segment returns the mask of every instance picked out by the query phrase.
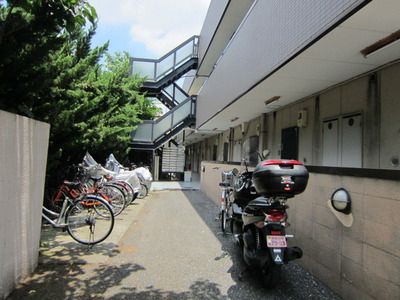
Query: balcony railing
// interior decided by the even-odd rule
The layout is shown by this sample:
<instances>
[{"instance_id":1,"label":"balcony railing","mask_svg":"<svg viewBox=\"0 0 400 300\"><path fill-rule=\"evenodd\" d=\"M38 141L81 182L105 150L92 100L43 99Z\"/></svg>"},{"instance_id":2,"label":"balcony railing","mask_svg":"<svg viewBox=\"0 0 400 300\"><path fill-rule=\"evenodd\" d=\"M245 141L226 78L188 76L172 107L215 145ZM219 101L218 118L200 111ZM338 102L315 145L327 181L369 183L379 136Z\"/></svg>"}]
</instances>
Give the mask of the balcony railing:
<instances>
[{"instance_id":1,"label":"balcony railing","mask_svg":"<svg viewBox=\"0 0 400 300\"><path fill-rule=\"evenodd\" d=\"M139 74L140 77L146 77L146 82L157 82L187 62L192 58L196 58L198 54L198 46L199 36L194 36L189 39L159 59L154 59L132 58L130 60L132 67L132 74Z\"/></svg>"}]
</instances>

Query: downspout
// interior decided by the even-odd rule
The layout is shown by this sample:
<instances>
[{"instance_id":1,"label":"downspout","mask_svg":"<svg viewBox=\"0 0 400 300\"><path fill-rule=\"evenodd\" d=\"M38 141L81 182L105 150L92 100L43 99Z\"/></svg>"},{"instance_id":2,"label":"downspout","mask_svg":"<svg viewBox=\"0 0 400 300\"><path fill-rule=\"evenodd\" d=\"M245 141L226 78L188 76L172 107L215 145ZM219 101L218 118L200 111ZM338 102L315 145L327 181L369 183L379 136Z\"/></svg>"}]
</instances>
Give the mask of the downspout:
<instances>
[{"instance_id":1,"label":"downspout","mask_svg":"<svg viewBox=\"0 0 400 300\"><path fill-rule=\"evenodd\" d=\"M265 113L264 112L261 116L260 124L259 141L259 150L258 148L259 153L261 153L266 149L267 143L267 125L266 127L267 114Z\"/></svg>"}]
</instances>

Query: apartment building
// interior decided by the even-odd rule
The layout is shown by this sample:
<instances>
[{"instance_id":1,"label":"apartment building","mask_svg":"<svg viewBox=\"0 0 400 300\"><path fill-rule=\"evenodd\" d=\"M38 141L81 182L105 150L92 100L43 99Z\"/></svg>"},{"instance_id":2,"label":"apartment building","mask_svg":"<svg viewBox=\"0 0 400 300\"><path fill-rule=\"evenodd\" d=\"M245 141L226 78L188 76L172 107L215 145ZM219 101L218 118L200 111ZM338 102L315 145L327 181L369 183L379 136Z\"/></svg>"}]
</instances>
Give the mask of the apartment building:
<instances>
[{"instance_id":1,"label":"apartment building","mask_svg":"<svg viewBox=\"0 0 400 300\"><path fill-rule=\"evenodd\" d=\"M173 134L156 146L160 147L173 136L176 146L183 145L186 153L185 170L200 173L202 190L210 197L217 199L219 174L211 169L217 165L227 169L238 164L244 156L254 164L258 161L257 157L250 157L243 149L244 141L249 140L252 151L270 150L269 159L295 159L305 164L310 173L308 187L304 193L288 201L291 226L288 230L295 235L294 242L304 250L304 257L297 262L346 299L397 299L400 294L400 164L400 28L400 2L395 0L376 0L372 1L350 0L323 1L307 0L284 1L279 0L212 0L200 36L190 45L195 53L189 67L182 67L179 76L185 75L184 89L187 100L183 101L189 118L181 118L172 124L185 124L175 131L173 127L165 131ZM332 194L339 189L345 189L352 209L346 214L334 211L329 204ZM173 109L177 116L180 106L179 102Z\"/></svg>"}]
</instances>

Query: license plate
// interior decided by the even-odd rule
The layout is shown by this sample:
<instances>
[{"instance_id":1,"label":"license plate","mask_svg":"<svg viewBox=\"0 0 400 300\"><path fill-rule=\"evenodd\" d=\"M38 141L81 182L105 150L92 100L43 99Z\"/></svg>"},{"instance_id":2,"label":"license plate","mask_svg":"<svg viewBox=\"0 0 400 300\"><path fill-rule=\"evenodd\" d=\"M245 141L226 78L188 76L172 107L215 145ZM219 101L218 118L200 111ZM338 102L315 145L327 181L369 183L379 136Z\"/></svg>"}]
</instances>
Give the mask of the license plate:
<instances>
[{"instance_id":1,"label":"license plate","mask_svg":"<svg viewBox=\"0 0 400 300\"><path fill-rule=\"evenodd\" d=\"M267 246L271 248L283 248L287 247L286 237L285 236L271 235L267 235L266 240L267 238Z\"/></svg>"}]
</instances>

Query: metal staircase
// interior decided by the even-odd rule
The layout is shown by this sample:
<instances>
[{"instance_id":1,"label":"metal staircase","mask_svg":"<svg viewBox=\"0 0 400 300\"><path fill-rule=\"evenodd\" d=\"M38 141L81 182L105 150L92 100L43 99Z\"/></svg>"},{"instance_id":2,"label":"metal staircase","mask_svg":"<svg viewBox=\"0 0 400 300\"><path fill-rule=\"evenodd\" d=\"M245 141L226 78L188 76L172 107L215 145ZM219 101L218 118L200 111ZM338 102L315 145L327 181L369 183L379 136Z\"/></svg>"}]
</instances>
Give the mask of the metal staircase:
<instances>
[{"instance_id":1,"label":"metal staircase","mask_svg":"<svg viewBox=\"0 0 400 300\"><path fill-rule=\"evenodd\" d=\"M172 109L162 117L154 121L143 121L143 123L139 124L137 129L131 133L131 148L137 150L144 149L153 150L158 148L173 137L183 129L195 123L195 103L196 99L188 98L179 105Z\"/></svg>"},{"instance_id":2,"label":"metal staircase","mask_svg":"<svg viewBox=\"0 0 400 300\"><path fill-rule=\"evenodd\" d=\"M171 109L181 103L189 97L189 95L179 87L176 83L172 83L172 84L163 89L159 92L156 92L152 90L147 91L146 96L150 97L154 97L156 98L161 102L169 109Z\"/></svg>"},{"instance_id":3,"label":"metal staircase","mask_svg":"<svg viewBox=\"0 0 400 300\"><path fill-rule=\"evenodd\" d=\"M131 141L130 145L132 149L143 149L154 150L172 138L182 130L187 127L195 123L195 96L189 97L175 82L191 69L197 68L198 60L197 54L198 46L198 36L194 36L171 51L158 60L138 58L131 58L130 62L132 66L131 73L145 78L141 92L146 92L147 97L155 97L171 110L156 121L144 121L138 125L137 129L131 133Z\"/></svg>"}]
</instances>

